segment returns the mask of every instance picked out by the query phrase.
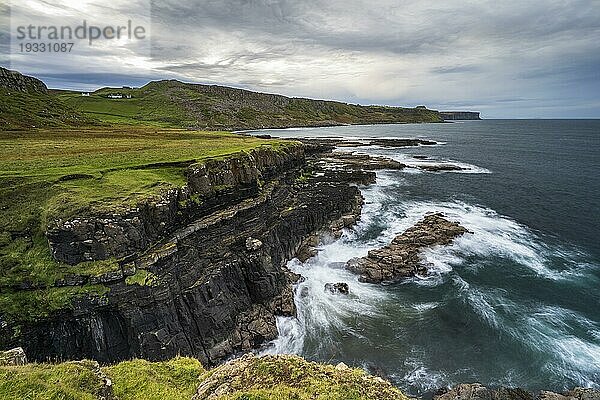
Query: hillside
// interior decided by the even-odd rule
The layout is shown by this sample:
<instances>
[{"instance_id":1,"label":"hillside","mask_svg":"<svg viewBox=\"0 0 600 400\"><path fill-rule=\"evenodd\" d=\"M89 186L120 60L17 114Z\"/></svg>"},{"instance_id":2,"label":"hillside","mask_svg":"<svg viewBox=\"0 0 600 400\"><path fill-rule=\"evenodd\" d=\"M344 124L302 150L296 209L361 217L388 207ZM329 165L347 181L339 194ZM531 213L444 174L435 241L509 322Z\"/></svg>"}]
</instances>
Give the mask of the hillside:
<instances>
[{"instance_id":1,"label":"hillside","mask_svg":"<svg viewBox=\"0 0 600 400\"><path fill-rule=\"evenodd\" d=\"M316 100L261 93L221 86L184 83L174 80L153 81L140 88L103 88L84 96L81 92L57 90L48 90L45 84L40 80L0 67L0 95L4 99L0 105L0 130L121 124L179 128L189 128L209 130L248 130L252 129L359 124L442 122L439 112L420 107L410 108L379 106L362 106L333 101Z\"/></svg>"},{"instance_id":2,"label":"hillside","mask_svg":"<svg viewBox=\"0 0 600 400\"><path fill-rule=\"evenodd\" d=\"M353 105L339 102L286 97L279 95L267 94L220 86L183 83L178 81L169 80L151 82L140 88L104 88L83 97L80 93L63 93L58 96L72 106L85 112L90 116L106 122L135 124L148 123L160 126L192 127L201 129L220 130L233 130L352 124L441 122L439 112L421 108L411 108ZM123 98L113 99L106 97L110 94L122 95Z\"/></svg>"},{"instance_id":3,"label":"hillside","mask_svg":"<svg viewBox=\"0 0 600 400\"><path fill-rule=\"evenodd\" d=\"M80 126L94 123L90 119L49 92L45 84L40 80L0 67L0 96L2 100L0 104L0 130L25 129L32 128Z\"/></svg>"}]
</instances>

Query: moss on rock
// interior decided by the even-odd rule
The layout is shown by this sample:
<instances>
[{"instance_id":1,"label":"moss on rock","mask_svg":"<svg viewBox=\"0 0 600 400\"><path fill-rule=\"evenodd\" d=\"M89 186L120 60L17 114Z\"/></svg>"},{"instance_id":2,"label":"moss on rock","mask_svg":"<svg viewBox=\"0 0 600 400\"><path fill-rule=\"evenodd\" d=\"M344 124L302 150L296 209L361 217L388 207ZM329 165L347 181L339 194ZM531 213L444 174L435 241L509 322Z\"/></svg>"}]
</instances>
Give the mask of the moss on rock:
<instances>
[{"instance_id":1,"label":"moss on rock","mask_svg":"<svg viewBox=\"0 0 600 400\"><path fill-rule=\"evenodd\" d=\"M298 356L280 355L258 357L250 354L222 365L208 372L201 377L202 381L193 400L269 400L290 399L305 400L318 398L328 400L366 400L370 399L385 400L407 400L406 396L382 378L371 376L360 369L350 368L341 363L336 366L309 362Z\"/></svg>"}]
</instances>

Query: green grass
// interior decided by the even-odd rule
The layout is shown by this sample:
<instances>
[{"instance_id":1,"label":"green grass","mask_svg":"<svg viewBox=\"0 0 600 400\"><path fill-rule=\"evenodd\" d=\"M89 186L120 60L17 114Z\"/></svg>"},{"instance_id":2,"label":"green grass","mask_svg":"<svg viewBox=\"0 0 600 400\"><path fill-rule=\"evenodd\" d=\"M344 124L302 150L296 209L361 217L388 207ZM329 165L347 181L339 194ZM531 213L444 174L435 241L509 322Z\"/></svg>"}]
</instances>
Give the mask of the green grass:
<instances>
[{"instance_id":1,"label":"green grass","mask_svg":"<svg viewBox=\"0 0 600 400\"><path fill-rule=\"evenodd\" d=\"M0 293L0 307L5 321L13 323L16 328L21 323L34 321L38 319L47 317L57 311L71 308L73 300L84 296L101 297L107 294L109 290L107 287L100 285L87 285L76 287L54 287L32 290L17 290L3 289Z\"/></svg>"},{"instance_id":2,"label":"green grass","mask_svg":"<svg viewBox=\"0 0 600 400\"><path fill-rule=\"evenodd\" d=\"M45 127L59 127L89 125L96 123L93 119L85 115L77 109L65 103L54 95L47 93L29 93L10 90L0 86L0 97L2 100L0 103L0 130L19 129L30 129L34 127L40 128Z\"/></svg>"},{"instance_id":3,"label":"green grass","mask_svg":"<svg viewBox=\"0 0 600 400\"><path fill-rule=\"evenodd\" d=\"M363 370L351 368L339 369L333 366L309 362L295 356L268 356L264 357L244 357L206 372L197 359L180 357L165 362L150 362L142 360L133 360L102 368L102 372L111 379L115 396L120 400L188 400L201 388L199 400L205 400L209 395L211 400L311 400L315 399L330 400L409 400L406 396L388 382L368 375ZM57 364L32 364L16 367L0 367L0 399L95 399L101 386L101 380L84 366L72 363ZM220 393L214 393L218 387Z\"/></svg>"},{"instance_id":4,"label":"green grass","mask_svg":"<svg viewBox=\"0 0 600 400\"><path fill-rule=\"evenodd\" d=\"M44 233L49 221L100 212L116 212L136 205L159 196L166 190L186 185L184 171L188 165L211 158L225 157L262 146L277 148L287 143L268 141L222 132L206 132L171 129L127 126L107 128L49 129L0 132L0 208L3 217L0 221L0 291L5 298L17 296L16 289L23 284L38 287L52 286L56 281L71 275L95 276L116 270L118 266L115 260L80 264L73 266L58 263L53 259ZM39 302L35 295L28 291L18 295L19 303L23 305L23 299L31 295L32 304L24 309L31 312ZM7 301L0 301L0 314L8 313L14 317Z\"/></svg>"},{"instance_id":5,"label":"green grass","mask_svg":"<svg viewBox=\"0 0 600 400\"><path fill-rule=\"evenodd\" d=\"M30 133L18 132L0 132L0 208L11 217L0 221L0 231L22 231L31 225L31 220L42 214L46 218L79 214L87 208L98 208L130 205L142 199L154 196L169 188L185 185L184 170L187 165L210 158L225 156L271 144L263 140L220 132L204 132L169 129L127 128L55 130L34 131Z\"/></svg>"},{"instance_id":6,"label":"green grass","mask_svg":"<svg viewBox=\"0 0 600 400\"><path fill-rule=\"evenodd\" d=\"M73 363L65 363L56 365L46 364L29 364L25 366L13 367L0 367L0 398L6 400L96 400L102 383L90 369Z\"/></svg>"},{"instance_id":7,"label":"green grass","mask_svg":"<svg viewBox=\"0 0 600 400\"><path fill-rule=\"evenodd\" d=\"M250 357L246 356L229 364L222 365L201 376L202 383L199 400L206 399L217 388L225 384L227 388L222 394L210 399L219 400L280 400L285 399L308 400L312 399L337 400L408 400L400 391L384 380L367 375L363 370L352 368L337 368L331 365L313 363L296 356L278 356Z\"/></svg>"},{"instance_id":8,"label":"green grass","mask_svg":"<svg viewBox=\"0 0 600 400\"><path fill-rule=\"evenodd\" d=\"M31 364L16 367L0 366L0 400L97 400L103 382L90 368L85 366L86 362L68 363L58 364ZM190 400L199 382L199 376L205 371L197 359L179 357L169 361L152 363L142 360L126 361L113 366L103 368L103 372L112 380L114 393L119 400Z\"/></svg>"},{"instance_id":9,"label":"green grass","mask_svg":"<svg viewBox=\"0 0 600 400\"><path fill-rule=\"evenodd\" d=\"M161 362L150 362L143 360L126 361L104 369L106 374L113 380L114 394L121 400L190 400L200 382L198 377L205 371L197 359L180 357L169 361Z\"/></svg>"},{"instance_id":10,"label":"green grass","mask_svg":"<svg viewBox=\"0 0 600 400\"><path fill-rule=\"evenodd\" d=\"M136 284L140 286L154 286L158 285L157 276L152 273L145 270L139 269L134 275L127 277L125 281L127 285L132 285Z\"/></svg>"}]
</instances>

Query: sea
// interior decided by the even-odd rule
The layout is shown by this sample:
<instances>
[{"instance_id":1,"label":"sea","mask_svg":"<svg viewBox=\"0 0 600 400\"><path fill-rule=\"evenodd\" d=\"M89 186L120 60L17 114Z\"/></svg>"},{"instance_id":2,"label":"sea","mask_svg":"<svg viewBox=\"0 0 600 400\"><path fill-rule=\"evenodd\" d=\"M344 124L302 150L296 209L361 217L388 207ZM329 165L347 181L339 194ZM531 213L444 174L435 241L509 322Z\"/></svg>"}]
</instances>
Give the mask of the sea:
<instances>
[{"instance_id":1,"label":"sea","mask_svg":"<svg viewBox=\"0 0 600 400\"><path fill-rule=\"evenodd\" d=\"M377 172L377 184L361 187L365 202L360 222L338 239L325 239L317 256L304 263L292 259L287 266L307 279L296 287L297 318L278 318L279 336L264 352L298 354L314 361L333 363L342 362L381 375L412 396L428 396L437 389L461 383L479 382L485 385L519 387L531 390L564 390L578 386L600 388L600 120L485 120L435 124L407 124L288 129L254 132L278 137L393 138L422 138L436 141L438 145L400 148L364 147L343 150L390 157L413 167L420 163L448 163L468 168L462 171L427 172L414 168ZM344 263L352 257L365 256L369 250L382 247L430 212L440 212L472 231L448 246L429 249L423 253L430 275L388 285L360 283L357 276L343 269ZM324 290L325 283L347 282L350 295L332 295Z\"/></svg>"}]
</instances>

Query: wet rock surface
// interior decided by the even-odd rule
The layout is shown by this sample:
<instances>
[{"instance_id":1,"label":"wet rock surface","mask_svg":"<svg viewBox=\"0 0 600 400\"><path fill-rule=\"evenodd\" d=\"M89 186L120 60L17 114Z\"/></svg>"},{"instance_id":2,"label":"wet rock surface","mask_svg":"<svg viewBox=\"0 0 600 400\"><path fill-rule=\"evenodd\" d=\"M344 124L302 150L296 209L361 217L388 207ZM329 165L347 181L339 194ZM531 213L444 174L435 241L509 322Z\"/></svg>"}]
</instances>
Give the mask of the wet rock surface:
<instances>
[{"instance_id":1,"label":"wet rock surface","mask_svg":"<svg viewBox=\"0 0 600 400\"><path fill-rule=\"evenodd\" d=\"M360 275L359 280L363 282L376 283L400 280L418 275L426 275L427 269L422 263L420 252L426 248L438 245L446 245L450 243L456 238L467 232L465 228L444 218L443 214L438 213L428 215L423 219L400 235L396 236L390 244L380 249L371 250L366 257L350 259L346 265L347 269Z\"/></svg>"},{"instance_id":2,"label":"wet rock surface","mask_svg":"<svg viewBox=\"0 0 600 400\"><path fill-rule=\"evenodd\" d=\"M386 169L399 170L405 168L406 165L392 159L385 157L369 156L371 155L343 152L334 152L323 158L323 161L332 165L339 165L345 168L364 170L375 170Z\"/></svg>"},{"instance_id":3,"label":"wet rock surface","mask_svg":"<svg viewBox=\"0 0 600 400\"><path fill-rule=\"evenodd\" d=\"M557 393L546 391L541 391L538 393L534 393L518 388L489 388L478 383L471 384L460 384L450 389L444 389L434 395L433 400L600 400L600 391L592 389L576 388L564 393Z\"/></svg>"}]
</instances>

